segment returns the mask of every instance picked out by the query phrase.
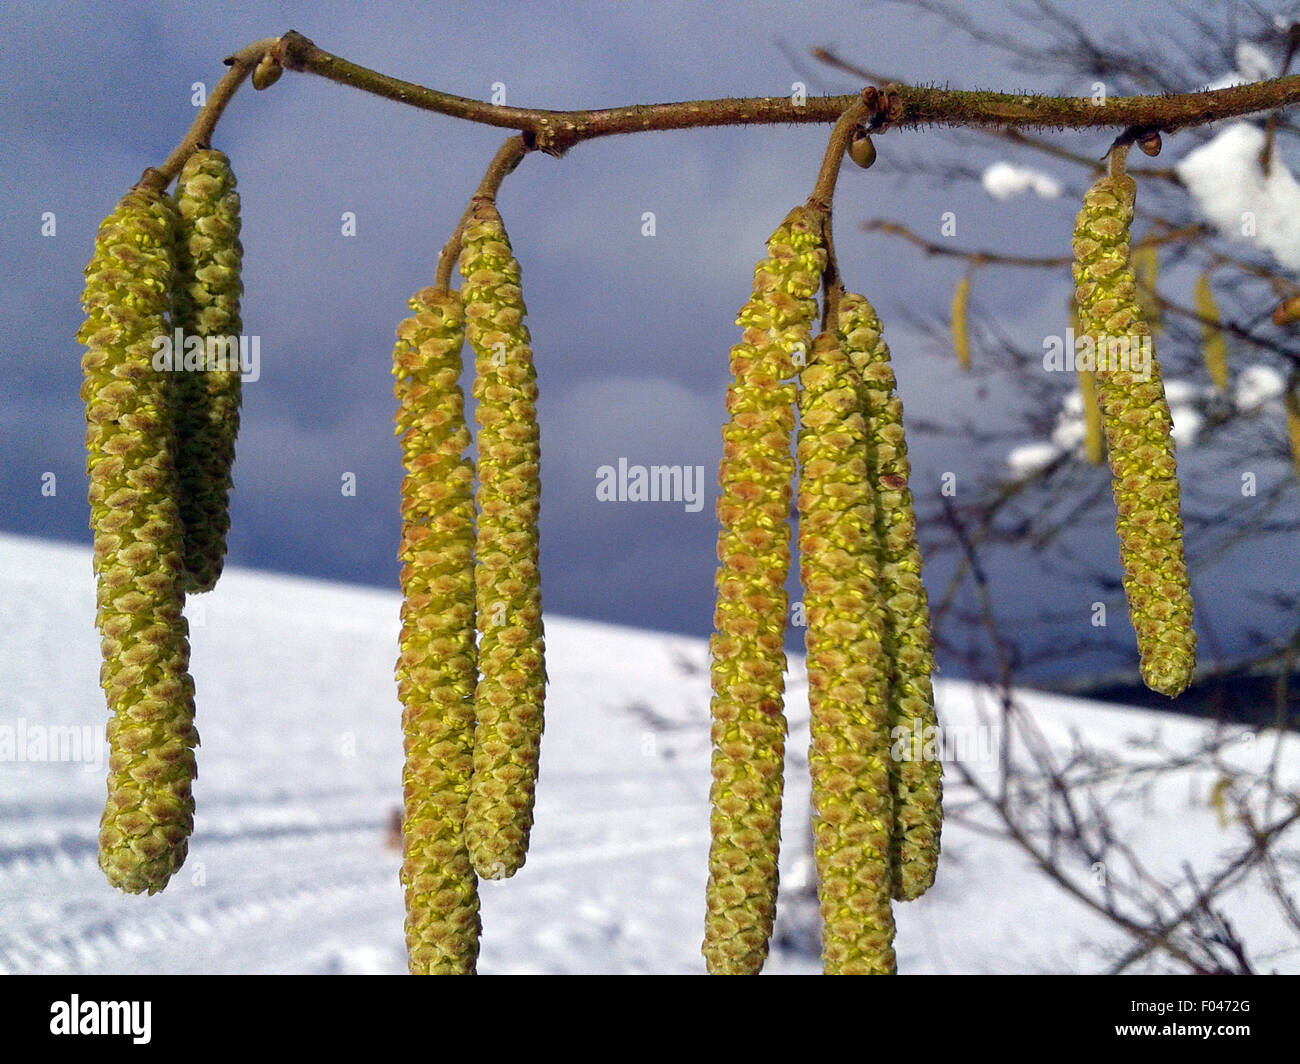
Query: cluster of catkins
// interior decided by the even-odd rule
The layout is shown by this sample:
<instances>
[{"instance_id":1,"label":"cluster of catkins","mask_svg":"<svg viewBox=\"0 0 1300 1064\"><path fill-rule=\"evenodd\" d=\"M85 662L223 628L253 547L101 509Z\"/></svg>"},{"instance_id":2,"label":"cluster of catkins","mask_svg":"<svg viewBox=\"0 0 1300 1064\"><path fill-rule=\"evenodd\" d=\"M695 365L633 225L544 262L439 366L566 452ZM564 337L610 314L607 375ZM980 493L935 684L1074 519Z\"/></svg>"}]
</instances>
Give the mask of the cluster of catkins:
<instances>
[{"instance_id":1,"label":"cluster of catkins","mask_svg":"<svg viewBox=\"0 0 1300 1064\"><path fill-rule=\"evenodd\" d=\"M532 821L546 680L538 561L539 439L536 415L537 384L520 286L520 272L499 213L490 201L477 201L463 231L460 270L465 280L460 292L425 288L409 300L413 315L398 326L393 368L405 472L402 488L401 586L404 598L397 673L405 736L403 867L409 968L414 974L470 974L476 967L480 929L477 877L500 879L511 875L524 863ZM460 380L465 339L475 353L474 393L478 433L477 500Z\"/></svg>"},{"instance_id":2,"label":"cluster of catkins","mask_svg":"<svg viewBox=\"0 0 1300 1064\"><path fill-rule=\"evenodd\" d=\"M775 911L786 726L783 708L791 497L796 502L810 702L813 823L825 971L845 975L895 972L893 901L918 898L935 880L941 830L942 768L934 752L933 652L899 397L880 323L869 302L828 282L827 213L811 203L793 210L768 240L731 354L717 512L720 523L712 661L712 808L704 956L711 973L758 973L767 955ZM493 201L477 196L461 230L461 291L425 287L398 329L393 368L403 460L400 653L396 668L405 735L403 864L409 968L416 973L473 973L479 948L478 878L505 879L523 865L532 824L546 680L538 556L539 476L537 385L516 259ZM110 748L108 798L100 833L100 863L111 883L127 892L158 892L183 862L193 824L196 732L184 597L213 587L223 564L239 399L240 263L238 196L226 156L203 148L184 164L174 198L145 182L130 191L100 228L86 274L83 366L91 513ZM1154 358L1148 376L1101 358L1082 384L1094 416L1088 457L1101 461L1100 422L1112 471L1126 592L1147 685L1173 696L1190 682L1195 645L1167 402ZM1148 336L1129 243L1136 184L1120 169L1089 189L1074 232L1077 327L1097 339ZM474 468L460 382L465 340L474 354L478 466ZM967 277L953 299L954 346L967 366ZM187 339L224 339L225 363L189 365ZM1207 331L1207 362L1221 388L1227 376L1221 349ZM159 339L178 338L172 369L158 365ZM1206 281L1197 296L1207 319L1218 316ZM812 335L822 288L827 289L823 332Z\"/></svg>"},{"instance_id":3,"label":"cluster of catkins","mask_svg":"<svg viewBox=\"0 0 1300 1064\"><path fill-rule=\"evenodd\" d=\"M227 157L207 148L191 155L179 177L175 196L143 184L130 190L100 227L86 275L83 303L87 317L77 337L87 348L82 360L89 492L97 585L97 623L102 639L101 683L110 709L108 795L99 837L99 862L112 885L132 893L160 891L184 861L193 824L195 764L194 687L189 671L188 625L182 613L186 593L211 590L221 572L229 523L227 507L240 399L238 349L241 257L239 199ZM155 357L177 336L220 339L216 369L206 362L186 370L184 344L173 349L173 371Z\"/></svg>"},{"instance_id":4,"label":"cluster of catkins","mask_svg":"<svg viewBox=\"0 0 1300 1064\"><path fill-rule=\"evenodd\" d=\"M768 240L768 257L756 266L752 295L736 320L745 332L732 350L720 479L716 631L712 639L712 819L704 953L710 973L756 974L767 956L775 909L786 725L783 702L792 481L798 468L797 503L811 717L810 769L825 971L838 974L894 973L892 899L915 899L933 883L938 858L941 815L941 763L905 742L903 758L891 757L894 729L933 738L935 723L928 604L923 585L900 404L879 320L863 296L842 294L824 332L811 334L827 259L822 213L799 206Z\"/></svg>"}]
</instances>

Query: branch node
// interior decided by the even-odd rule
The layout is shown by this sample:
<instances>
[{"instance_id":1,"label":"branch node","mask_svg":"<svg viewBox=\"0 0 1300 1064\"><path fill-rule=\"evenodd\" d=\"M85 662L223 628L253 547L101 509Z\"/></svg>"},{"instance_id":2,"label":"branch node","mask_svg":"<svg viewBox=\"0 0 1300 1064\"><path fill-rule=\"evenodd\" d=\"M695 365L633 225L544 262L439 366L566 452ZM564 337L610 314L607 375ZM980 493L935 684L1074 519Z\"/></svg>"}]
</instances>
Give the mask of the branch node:
<instances>
[{"instance_id":1,"label":"branch node","mask_svg":"<svg viewBox=\"0 0 1300 1064\"><path fill-rule=\"evenodd\" d=\"M544 126L540 129L526 133L525 146L526 150L537 150L556 158L563 157L571 147L577 143L579 138L571 127L556 127Z\"/></svg>"},{"instance_id":2,"label":"branch node","mask_svg":"<svg viewBox=\"0 0 1300 1064\"><path fill-rule=\"evenodd\" d=\"M904 106L900 90L901 86L896 82L890 82L882 88L868 86L862 91L861 101L868 114L867 131L884 133L890 125L900 122L904 116Z\"/></svg>"},{"instance_id":3,"label":"branch node","mask_svg":"<svg viewBox=\"0 0 1300 1064\"><path fill-rule=\"evenodd\" d=\"M296 31L290 30L282 36L274 49L275 56L281 65L289 69L301 71L305 68L306 58L308 54L316 49L314 42Z\"/></svg>"}]
</instances>

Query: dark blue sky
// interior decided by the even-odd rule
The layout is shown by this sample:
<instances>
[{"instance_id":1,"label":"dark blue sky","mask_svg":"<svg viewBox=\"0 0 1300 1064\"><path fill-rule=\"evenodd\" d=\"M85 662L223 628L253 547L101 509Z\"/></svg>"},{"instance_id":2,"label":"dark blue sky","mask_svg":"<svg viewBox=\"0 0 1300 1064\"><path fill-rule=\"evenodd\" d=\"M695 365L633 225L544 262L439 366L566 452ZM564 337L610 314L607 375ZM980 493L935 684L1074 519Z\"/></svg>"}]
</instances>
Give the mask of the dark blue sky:
<instances>
[{"instance_id":1,"label":"dark blue sky","mask_svg":"<svg viewBox=\"0 0 1300 1064\"><path fill-rule=\"evenodd\" d=\"M330 51L401 77L481 99L500 81L512 105L567 108L733 95L785 95L801 80L812 95L860 87L804 57L817 44L909 81L1032 90L1060 88L1058 71L1019 71L913 10L877 3L613 4L7 4L0 15L0 242L7 266L1 287L0 529L88 543L77 331L82 272L98 222L145 167L163 159L192 121L191 83L215 84L228 51L293 27ZM701 466L713 492L733 324L769 231L811 190L827 131L817 126L629 135L578 146L566 158L528 157L498 197L520 263L541 388L543 597L548 611L705 635L711 630L716 525L711 495L698 513L672 503L598 502L597 468L619 462ZM400 457L392 432L391 351L409 293L431 282L435 258L504 133L417 111L292 72L267 92L240 91L213 141L231 156L242 192L245 258L244 332L260 337L262 379L246 387L233 498L230 561L237 564L395 587ZM948 186L891 172L891 152L914 162L957 157L977 168L1004 157L1073 179L1070 170L945 129L882 137L877 169L844 173L837 198L837 247L848 284L871 297L886 324L908 413L997 424L1018 407L1008 376L962 376L917 322L944 317L959 267L856 229L862 218L884 215L933 233L943 210L957 213L960 244L1034 253L1067 248L1074 206L1030 197L995 203L971 183ZM975 294L982 311L1031 351L1060 327L1069 275L990 274ZM998 459L988 448L916 434L912 444L917 494L933 498L943 471L971 485ZM999 600L1014 614L1059 601L1072 582L1011 558L997 568ZM1167 4L1087 5L1101 33L1129 32L1132 12L1165 20ZM1239 573L1224 582L1207 570L1206 589L1232 603ZM965 4L995 25L1007 21L1003 3ZM1100 541L1093 565L1117 565L1113 541ZM1080 135L1076 147L1101 154L1105 137ZM357 236L341 236L340 216L355 211ZM40 236L45 211L57 215L57 236ZM342 474L356 474L356 497L340 493ZM57 495L41 496L44 473L57 475ZM656 214L656 236L641 235L645 211Z\"/></svg>"}]
</instances>

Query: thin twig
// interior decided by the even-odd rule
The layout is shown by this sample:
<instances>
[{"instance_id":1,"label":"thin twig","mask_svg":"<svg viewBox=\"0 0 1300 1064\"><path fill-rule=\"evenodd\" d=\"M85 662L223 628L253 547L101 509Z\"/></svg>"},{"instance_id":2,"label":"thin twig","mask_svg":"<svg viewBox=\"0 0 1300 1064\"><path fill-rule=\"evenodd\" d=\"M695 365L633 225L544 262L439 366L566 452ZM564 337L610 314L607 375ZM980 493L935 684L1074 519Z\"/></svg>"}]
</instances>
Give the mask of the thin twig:
<instances>
[{"instance_id":1,"label":"thin twig","mask_svg":"<svg viewBox=\"0 0 1300 1064\"><path fill-rule=\"evenodd\" d=\"M209 94L186 136L161 165L147 170L139 183L139 187L162 190L179 174L185 163L196 150L210 145L214 130L227 105L243 82L263 58L272 51L279 42L280 38L266 38L249 45L227 58L225 62L230 68Z\"/></svg>"},{"instance_id":2,"label":"thin twig","mask_svg":"<svg viewBox=\"0 0 1300 1064\"><path fill-rule=\"evenodd\" d=\"M504 178L516 168L524 156L531 150L524 135L517 135L507 139L497 151L489 165L475 193L471 198L454 231L440 252L436 269L434 285L435 289L445 292L449 289L451 273L460 254L463 234L476 205L483 202L493 202Z\"/></svg>"}]
</instances>

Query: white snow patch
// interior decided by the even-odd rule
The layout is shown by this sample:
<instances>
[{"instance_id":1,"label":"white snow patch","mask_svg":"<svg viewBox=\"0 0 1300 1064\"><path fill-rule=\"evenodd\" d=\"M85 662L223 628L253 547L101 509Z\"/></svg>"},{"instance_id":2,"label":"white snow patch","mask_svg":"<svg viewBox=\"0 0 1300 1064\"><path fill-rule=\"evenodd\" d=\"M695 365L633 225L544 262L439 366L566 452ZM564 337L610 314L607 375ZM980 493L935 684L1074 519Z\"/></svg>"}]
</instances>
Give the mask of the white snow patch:
<instances>
[{"instance_id":1,"label":"white snow patch","mask_svg":"<svg viewBox=\"0 0 1300 1064\"><path fill-rule=\"evenodd\" d=\"M1244 368L1237 375L1235 394L1235 402L1238 409L1249 410L1268 404L1270 400L1276 400L1284 394L1286 385L1283 376L1271 366L1256 364Z\"/></svg>"},{"instance_id":2,"label":"white snow patch","mask_svg":"<svg viewBox=\"0 0 1300 1064\"><path fill-rule=\"evenodd\" d=\"M1206 390L1192 382L1179 378L1168 378L1163 381L1166 399L1171 404L1192 404L1204 396Z\"/></svg>"},{"instance_id":3,"label":"white snow patch","mask_svg":"<svg viewBox=\"0 0 1300 1064\"><path fill-rule=\"evenodd\" d=\"M1194 444L1205 419L1194 407L1170 403L1170 408L1172 423L1171 435L1177 448L1184 448Z\"/></svg>"},{"instance_id":4,"label":"white snow patch","mask_svg":"<svg viewBox=\"0 0 1300 1064\"><path fill-rule=\"evenodd\" d=\"M998 200L1004 200L1031 191L1043 198L1057 198L1061 193L1061 185L1048 174L1026 167L1016 166L1004 161L1000 161L988 166L982 177L982 185L987 194Z\"/></svg>"},{"instance_id":5,"label":"white snow patch","mask_svg":"<svg viewBox=\"0 0 1300 1064\"><path fill-rule=\"evenodd\" d=\"M104 776L70 764L0 761L0 972L17 974L176 973L404 973L401 855L387 842L390 817L401 801L401 715L392 679L400 603L396 593L229 568L205 600L205 621L191 630L200 732L196 822L188 863L155 898L126 896L109 889L96 863L96 835L104 798ZM479 970L485 973L699 973L709 833L709 650L707 640L547 615L548 691L535 824L528 861L514 878L480 888L484 932ZM897 907L899 969L909 973L1021 973L1101 970L1124 949L1125 936L1053 884L983 814L952 764L944 775L948 802L982 824L949 818L936 886L923 898ZM89 549L0 534L0 726L21 715L34 724L104 724L93 576ZM1117 832L1159 880L1175 883L1189 865L1204 881L1243 836L1219 824L1208 796L1218 770L1195 760L1149 790L1119 785L1102 796ZM801 657L790 655L786 702L789 719L777 942L767 972L817 973L815 896L808 893L809 815L807 684ZM1059 762L1078 744L1132 762L1155 756L1132 744L1143 736L1189 754L1214 733L1207 722L1025 691L1015 696ZM1279 944L1267 966L1286 972L1300 971L1300 953L1257 879L1244 879L1221 900L1224 913L1247 943ZM1000 720L996 700L975 684L935 678L936 708L946 736L982 736ZM1270 762L1275 741L1253 734L1225 756L1261 772ZM985 787L996 783L998 743L957 754ZM1300 786L1300 752L1290 736L1279 751L1281 785ZM1088 890L1090 867L1066 855L1065 873Z\"/></svg>"},{"instance_id":6,"label":"white snow patch","mask_svg":"<svg viewBox=\"0 0 1300 1064\"><path fill-rule=\"evenodd\" d=\"M1018 475L1029 475L1037 472L1049 465L1060 453L1060 449L1052 443L1043 443L1039 442L1022 445L1012 450L1008 455L1007 462L1012 472Z\"/></svg>"},{"instance_id":7,"label":"white snow patch","mask_svg":"<svg viewBox=\"0 0 1300 1064\"><path fill-rule=\"evenodd\" d=\"M1250 123L1238 122L1226 126L1212 140L1190 151L1175 167L1202 214L1226 238L1250 243L1270 253L1284 267L1300 270L1300 184L1275 150L1269 172L1265 174L1259 159L1266 138L1263 131Z\"/></svg>"},{"instance_id":8,"label":"white snow patch","mask_svg":"<svg viewBox=\"0 0 1300 1064\"><path fill-rule=\"evenodd\" d=\"M1059 420L1052 433L1050 439L1053 446L1062 451L1071 451L1082 445L1086 432L1082 418L1063 416Z\"/></svg>"},{"instance_id":9,"label":"white snow patch","mask_svg":"<svg viewBox=\"0 0 1300 1064\"><path fill-rule=\"evenodd\" d=\"M1277 66L1273 58L1254 42L1243 41L1238 44L1236 51L1236 68L1244 79L1251 82L1270 79L1277 76Z\"/></svg>"}]
</instances>

